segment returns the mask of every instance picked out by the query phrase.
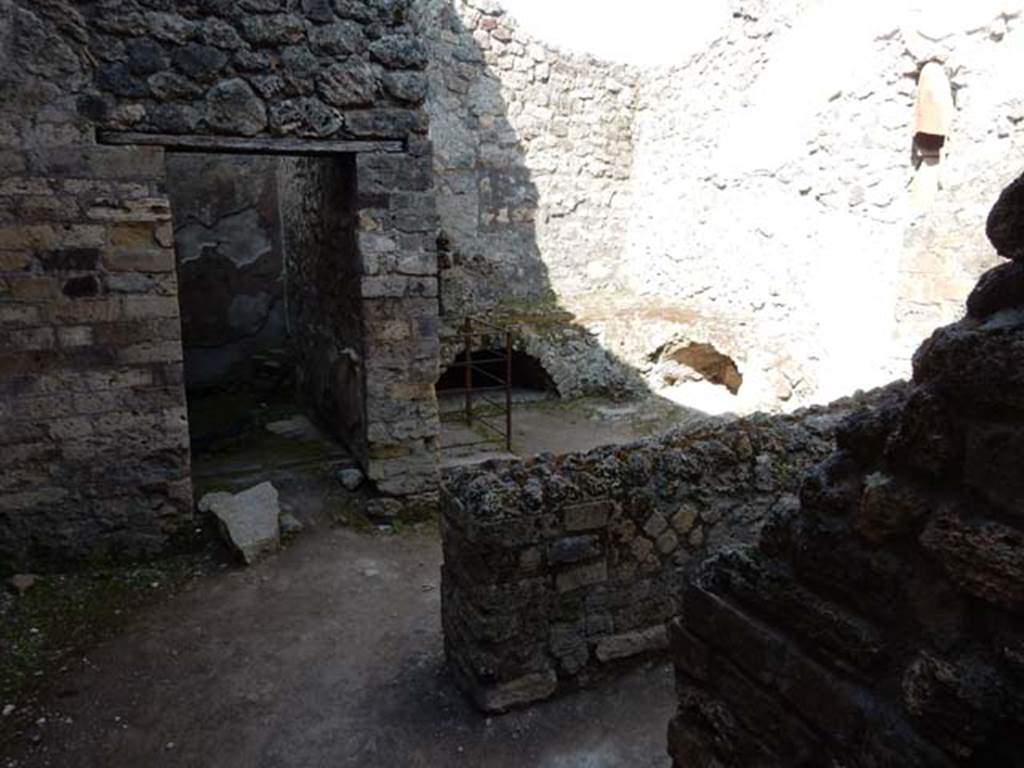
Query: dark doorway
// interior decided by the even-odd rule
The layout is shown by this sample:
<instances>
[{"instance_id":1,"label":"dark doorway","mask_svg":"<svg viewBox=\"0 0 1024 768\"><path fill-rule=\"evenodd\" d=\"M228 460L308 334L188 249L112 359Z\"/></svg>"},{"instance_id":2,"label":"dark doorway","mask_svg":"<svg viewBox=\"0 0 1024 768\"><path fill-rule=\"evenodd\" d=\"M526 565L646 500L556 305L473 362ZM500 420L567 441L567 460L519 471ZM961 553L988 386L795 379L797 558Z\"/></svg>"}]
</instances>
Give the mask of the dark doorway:
<instances>
[{"instance_id":1,"label":"dark doorway","mask_svg":"<svg viewBox=\"0 0 1024 768\"><path fill-rule=\"evenodd\" d=\"M168 189L174 222L190 436L199 475L204 456L257 447L281 437L294 441L297 455L276 444L262 461L287 461L345 454L362 461L366 442L363 398L360 266L355 237L355 164L352 155L296 157L168 152Z\"/></svg>"}]
</instances>

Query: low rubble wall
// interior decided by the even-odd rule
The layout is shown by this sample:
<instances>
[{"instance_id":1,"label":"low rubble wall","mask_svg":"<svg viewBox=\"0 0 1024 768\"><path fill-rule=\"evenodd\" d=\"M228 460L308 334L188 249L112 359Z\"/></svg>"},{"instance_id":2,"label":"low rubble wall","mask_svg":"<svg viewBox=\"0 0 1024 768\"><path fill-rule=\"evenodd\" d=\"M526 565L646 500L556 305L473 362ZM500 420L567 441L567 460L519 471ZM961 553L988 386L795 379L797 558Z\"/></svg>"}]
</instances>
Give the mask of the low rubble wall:
<instances>
[{"instance_id":1,"label":"low rubble wall","mask_svg":"<svg viewBox=\"0 0 1024 768\"><path fill-rule=\"evenodd\" d=\"M710 554L755 540L770 511L795 505L800 476L833 450L835 427L859 402L848 399L827 408L810 409L791 416L764 416L714 423L630 445L601 448L587 453L490 464L450 471L443 482L443 619L447 656L456 679L482 709L496 712L553 695L562 685L582 683L617 662L662 651L667 645L666 624L679 613L678 595L687 576Z\"/></svg>"}]
</instances>

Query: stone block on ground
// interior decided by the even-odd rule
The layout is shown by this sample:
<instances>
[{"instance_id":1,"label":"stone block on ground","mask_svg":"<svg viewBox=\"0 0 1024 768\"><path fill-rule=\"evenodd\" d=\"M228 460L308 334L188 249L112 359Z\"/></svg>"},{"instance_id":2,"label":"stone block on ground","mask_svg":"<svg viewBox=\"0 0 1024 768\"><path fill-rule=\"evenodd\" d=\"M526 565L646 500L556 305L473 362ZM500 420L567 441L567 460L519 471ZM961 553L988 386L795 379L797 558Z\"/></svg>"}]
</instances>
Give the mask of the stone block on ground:
<instances>
[{"instance_id":1,"label":"stone block on ground","mask_svg":"<svg viewBox=\"0 0 1024 768\"><path fill-rule=\"evenodd\" d=\"M199 503L200 511L212 513L216 518L223 537L232 549L239 554L246 564L252 564L263 554L277 550L280 545L279 519L281 514L278 493L271 483L265 482L238 494L218 493L207 494Z\"/></svg>"},{"instance_id":2,"label":"stone block on ground","mask_svg":"<svg viewBox=\"0 0 1024 768\"><path fill-rule=\"evenodd\" d=\"M10 591L20 596L24 594L34 587L37 581L37 577L32 574L14 574L8 581L8 586Z\"/></svg>"}]
</instances>

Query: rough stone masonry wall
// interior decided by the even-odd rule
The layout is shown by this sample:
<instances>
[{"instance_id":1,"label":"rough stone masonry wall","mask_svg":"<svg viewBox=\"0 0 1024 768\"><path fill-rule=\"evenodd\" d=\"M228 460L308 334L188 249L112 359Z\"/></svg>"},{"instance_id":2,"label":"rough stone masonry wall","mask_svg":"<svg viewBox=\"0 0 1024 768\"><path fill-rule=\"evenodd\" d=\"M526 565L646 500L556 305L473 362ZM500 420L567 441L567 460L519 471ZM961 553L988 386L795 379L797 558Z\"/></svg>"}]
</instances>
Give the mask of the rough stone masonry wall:
<instances>
[{"instance_id":1,"label":"rough stone masonry wall","mask_svg":"<svg viewBox=\"0 0 1024 768\"><path fill-rule=\"evenodd\" d=\"M162 189L163 151L155 149L81 147L0 152L0 361L0 569L72 559L139 556L157 551L171 534L191 518L192 505L173 241L168 203Z\"/></svg>"},{"instance_id":2,"label":"rough stone masonry wall","mask_svg":"<svg viewBox=\"0 0 1024 768\"><path fill-rule=\"evenodd\" d=\"M565 395L635 385L639 377L683 403L718 411L788 408L832 399L909 374L911 352L935 325L956 319L960 300L995 257L971 224L1007 180L990 171L1000 157L1024 153L1021 97L1010 73L1024 65L1019 0L1003 3L1000 10L954 13L926 7L917 16L900 12L909 1L865 12L857 3L835 8L798 0L733 0L731 19L707 48L676 67L643 69L603 62L554 48L526 33L494 0L422 2L431 54L429 108L444 242L441 270L443 314L452 325L468 313L499 309L528 319L523 349L539 358ZM913 122L918 73L928 61L940 61L951 80L957 108L941 169L943 189L927 210L914 209L911 200ZM665 345L709 344L736 363L744 382L735 396L664 360Z\"/></svg>"},{"instance_id":3,"label":"rough stone masonry wall","mask_svg":"<svg viewBox=\"0 0 1024 768\"><path fill-rule=\"evenodd\" d=\"M430 51L430 135L435 145L434 168L443 241L441 264L442 314L450 334L467 315L495 313L522 321L522 348L542 363L563 396L626 387L631 376L600 346L600 328L583 329L564 311L579 297L626 284L620 265L630 214L629 176L632 157L632 124L638 74L628 67L560 52L531 37L493 0L426 0L418 5ZM455 348L446 348L442 363L452 360Z\"/></svg>"},{"instance_id":4,"label":"rough stone masonry wall","mask_svg":"<svg viewBox=\"0 0 1024 768\"><path fill-rule=\"evenodd\" d=\"M774 515L754 548L724 552L704 565L682 593L682 615L671 631L680 704L669 730L669 750L677 766L899 765L904 766L1020 766L1024 750L1024 550L1022 461L1024 449L1024 177L1003 195L989 222L989 233L999 253L1014 260L987 273L968 301L969 318L936 331L914 356L914 382L909 391L853 416L839 432L839 451L809 475L801 491L801 507Z\"/></svg>"},{"instance_id":5,"label":"rough stone masonry wall","mask_svg":"<svg viewBox=\"0 0 1024 768\"><path fill-rule=\"evenodd\" d=\"M354 209L356 193L355 165L350 158L301 158L283 160L280 169L282 211L287 252L287 313L300 397L332 432L348 446L354 456L366 462L365 395L363 391L364 328L362 324L359 256L355 241Z\"/></svg>"},{"instance_id":6,"label":"rough stone masonry wall","mask_svg":"<svg viewBox=\"0 0 1024 768\"><path fill-rule=\"evenodd\" d=\"M190 515L177 302L169 232L161 151L97 147L96 128L158 133L275 138L397 140L404 150L359 153L358 242L363 269L360 288L368 354L365 363L370 476L385 494L436 494L436 407L432 387L438 368L436 226L425 112L421 108L426 52L407 20L407 3L379 0L360 2L312 0L186 0L173 4L155 0L0 0L0 139L5 177L2 299L5 397L0 412L5 462L20 462L19 470L0 473L3 522L0 543L5 559L22 561L41 553L61 557L115 552L126 555L156 547ZM102 276L119 248L119 268L139 274L132 286ZM59 395L24 406L20 397ZM83 420L55 427L66 416ZM97 417L75 410L96 407ZM87 451L76 441L91 436Z\"/></svg>"},{"instance_id":7,"label":"rough stone masonry wall","mask_svg":"<svg viewBox=\"0 0 1024 768\"><path fill-rule=\"evenodd\" d=\"M848 401L827 409L815 409L789 417L759 417L678 432L633 446L602 448L586 454L551 457L452 471L444 480L442 529L444 552L442 613L448 659L456 678L483 710L496 711L550 696L562 685L583 681L615 661L663 649L667 642L666 623L678 613L677 595L684 579L705 556L733 544L753 541L765 517L774 509L792 507L801 474L833 449L833 429L853 405Z\"/></svg>"}]
</instances>

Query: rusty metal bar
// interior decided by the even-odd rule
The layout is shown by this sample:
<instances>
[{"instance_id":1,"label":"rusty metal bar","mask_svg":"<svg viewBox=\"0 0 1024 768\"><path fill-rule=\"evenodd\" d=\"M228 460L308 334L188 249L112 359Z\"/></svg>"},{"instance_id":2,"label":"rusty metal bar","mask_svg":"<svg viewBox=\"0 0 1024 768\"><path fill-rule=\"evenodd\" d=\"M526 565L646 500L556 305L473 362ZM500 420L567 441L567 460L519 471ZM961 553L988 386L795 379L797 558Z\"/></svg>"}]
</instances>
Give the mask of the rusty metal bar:
<instances>
[{"instance_id":1,"label":"rusty metal bar","mask_svg":"<svg viewBox=\"0 0 1024 768\"><path fill-rule=\"evenodd\" d=\"M506 436L506 450L511 453L512 433L512 335L510 331L506 330Z\"/></svg>"},{"instance_id":2,"label":"rusty metal bar","mask_svg":"<svg viewBox=\"0 0 1024 768\"><path fill-rule=\"evenodd\" d=\"M472 425L473 420L472 403L473 370L472 359L472 320L468 316L465 321L465 356L466 362L464 382L465 384L465 412L468 425Z\"/></svg>"},{"instance_id":3,"label":"rusty metal bar","mask_svg":"<svg viewBox=\"0 0 1024 768\"><path fill-rule=\"evenodd\" d=\"M462 394L464 398L463 406L466 423L471 427L476 423L504 439L506 451L512 452L512 402L514 334L509 326L501 326L480 318L466 317L461 329L464 349L463 359L452 363L451 368L462 368L464 372ZM504 377L484 369L483 365L504 363ZM504 412L504 430L487 420L484 416L499 415ZM504 403L488 398L483 393L504 391ZM487 354L486 350L499 345L504 336L504 349L494 354ZM483 350L479 356L474 356L474 343L478 339ZM495 384L476 387L479 378ZM454 395L459 390L450 390ZM480 327L491 330L480 331Z\"/></svg>"},{"instance_id":4,"label":"rusty metal bar","mask_svg":"<svg viewBox=\"0 0 1024 768\"><path fill-rule=\"evenodd\" d=\"M476 368L480 363L504 363L505 359L505 355L503 353L502 355L493 357L486 357L482 358L474 355L472 364ZM450 364L449 368L462 368L467 367L467 362L456 360Z\"/></svg>"}]
</instances>

